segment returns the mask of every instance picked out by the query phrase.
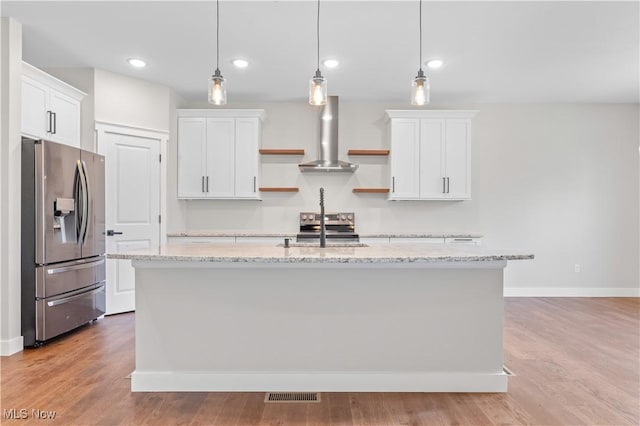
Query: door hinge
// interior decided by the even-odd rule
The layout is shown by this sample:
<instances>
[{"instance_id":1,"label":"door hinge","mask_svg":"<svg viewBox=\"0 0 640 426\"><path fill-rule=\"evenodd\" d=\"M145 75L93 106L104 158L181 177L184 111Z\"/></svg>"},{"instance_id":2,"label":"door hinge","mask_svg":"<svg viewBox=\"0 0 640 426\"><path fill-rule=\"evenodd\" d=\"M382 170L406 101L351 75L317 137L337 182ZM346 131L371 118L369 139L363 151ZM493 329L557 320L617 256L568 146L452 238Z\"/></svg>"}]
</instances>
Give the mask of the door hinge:
<instances>
[{"instance_id":1,"label":"door hinge","mask_svg":"<svg viewBox=\"0 0 640 426\"><path fill-rule=\"evenodd\" d=\"M158 218L159 223L161 223L161 215L159 215Z\"/></svg>"},{"instance_id":2,"label":"door hinge","mask_svg":"<svg viewBox=\"0 0 640 426\"><path fill-rule=\"evenodd\" d=\"M162 160L162 157L160 153L159 155L159 162L163 161Z\"/></svg>"}]
</instances>

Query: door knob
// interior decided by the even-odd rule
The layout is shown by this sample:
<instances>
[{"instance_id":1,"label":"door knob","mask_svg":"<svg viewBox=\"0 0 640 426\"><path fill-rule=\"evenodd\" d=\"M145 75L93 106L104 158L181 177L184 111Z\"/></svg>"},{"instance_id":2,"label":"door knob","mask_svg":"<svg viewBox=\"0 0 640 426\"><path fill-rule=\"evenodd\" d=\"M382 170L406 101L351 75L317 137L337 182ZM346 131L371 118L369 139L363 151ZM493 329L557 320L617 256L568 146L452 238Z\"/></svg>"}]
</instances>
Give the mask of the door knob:
<instances>
[{"instance_id":1,"label":"door knob","mask_svg":"<svg viewBox=\"0 0 640 426\"><path fill-rule=\"evenodd\" d=\"M113 230L107 230L106 233L107 236L121 235L124 233L122 232L117 232Z\"/></svg>"}]
</instances>

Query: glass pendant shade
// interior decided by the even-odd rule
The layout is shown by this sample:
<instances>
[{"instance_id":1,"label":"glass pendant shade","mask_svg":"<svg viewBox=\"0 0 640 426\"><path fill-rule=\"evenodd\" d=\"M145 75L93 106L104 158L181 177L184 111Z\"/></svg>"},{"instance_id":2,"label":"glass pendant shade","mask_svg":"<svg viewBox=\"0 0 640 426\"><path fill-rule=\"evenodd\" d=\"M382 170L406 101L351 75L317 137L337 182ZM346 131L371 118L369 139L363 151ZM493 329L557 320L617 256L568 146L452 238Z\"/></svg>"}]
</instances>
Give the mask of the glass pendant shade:
<instances>
[{"instance_id":1,"label":"glass pendant shade","mask_svg":"<svg viewBox=\"0 0 640 426\"><path fill-rule=\"evenodd\" d=\"M413 81L412 87L412 91L411 104L419 106L429 104L430 100L430 82L428 77L424 75L424 74L421 68Z\"/></svg>"},{"instance_id":2,"label":"glass pendant shade","mask_svg":"<svg viewBox=\"0 0 640 426\"><path fill-rule=\"evenodd\" d=\"M312 105L325 105L327 101L327 82L325 78L321 75L318 69L315 76L310 80L309 93L309 103Z\"/></svg>"},{"instance_id":3,"label":"glass pendant shade","mask_svg":"<svg viewBox=\"0 0 640 426\"><path fill-rule=\"evenodd\" d=\"M220 73L218 69L216 72L209 80L208 91L208 102L214 105L226 105L227 101L226 85L226 81Z\"/></svg>"}]
</instances>

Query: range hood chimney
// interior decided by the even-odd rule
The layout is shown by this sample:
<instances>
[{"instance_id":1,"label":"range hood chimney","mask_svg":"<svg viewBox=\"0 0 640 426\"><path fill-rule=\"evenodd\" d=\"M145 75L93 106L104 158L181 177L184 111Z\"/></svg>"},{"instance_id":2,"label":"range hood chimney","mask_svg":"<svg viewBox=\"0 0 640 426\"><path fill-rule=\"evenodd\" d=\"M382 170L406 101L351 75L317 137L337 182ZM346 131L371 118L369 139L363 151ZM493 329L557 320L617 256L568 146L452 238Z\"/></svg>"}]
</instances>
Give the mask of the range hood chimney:
<instances>
[{"instance_id":1,"label":"range hood chimney","mask_svg":"<svg viewBox=\"0 0 640 426\"><path fill-rule=\"evenodd\" d=\"M338 96L328 96L326 105L322 107L320 115L320 135L318 151L319 159L308 163L299 164L300 172L326 172L353 173L358 167L358 165L338 160L338 123L339 119Z\"/></svg>"}]
</instances>

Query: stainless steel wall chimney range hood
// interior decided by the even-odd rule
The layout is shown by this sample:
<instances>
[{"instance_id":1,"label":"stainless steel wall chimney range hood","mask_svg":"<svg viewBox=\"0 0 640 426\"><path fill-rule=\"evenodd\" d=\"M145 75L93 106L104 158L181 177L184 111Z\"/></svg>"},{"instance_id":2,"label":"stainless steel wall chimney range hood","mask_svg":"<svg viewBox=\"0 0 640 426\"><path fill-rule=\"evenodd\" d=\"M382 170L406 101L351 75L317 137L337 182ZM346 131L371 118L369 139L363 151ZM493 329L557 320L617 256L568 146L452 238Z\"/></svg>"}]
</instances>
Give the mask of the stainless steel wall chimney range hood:
<instances>
[{"instance_id":1,"label":"stainless steel wall chimney range hood","mask_svg":"<svg viewBox=\"0 0 640 426\"><path fill-rule=\"evenodd\" d=\"M339 119L338 96L328 96L327 103L322 108L320 115L320 135L318 151L319 159L308 163L299 164L300 172L322 172L353 173L358 167L358 165L338 160L338 123Z\"/></svg>"}]
</instances>

